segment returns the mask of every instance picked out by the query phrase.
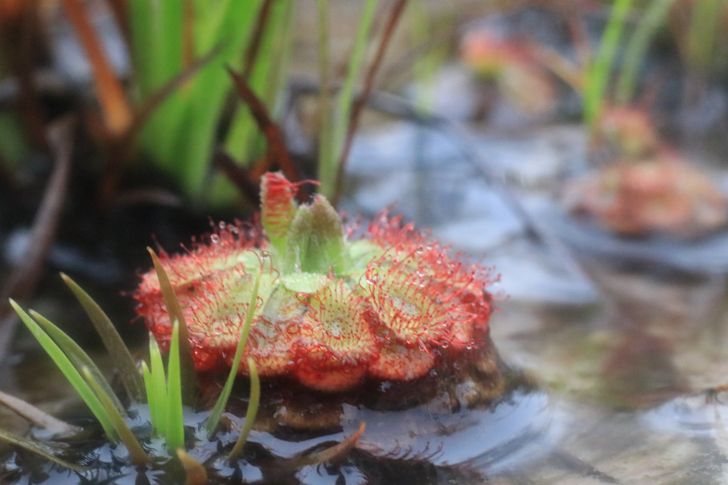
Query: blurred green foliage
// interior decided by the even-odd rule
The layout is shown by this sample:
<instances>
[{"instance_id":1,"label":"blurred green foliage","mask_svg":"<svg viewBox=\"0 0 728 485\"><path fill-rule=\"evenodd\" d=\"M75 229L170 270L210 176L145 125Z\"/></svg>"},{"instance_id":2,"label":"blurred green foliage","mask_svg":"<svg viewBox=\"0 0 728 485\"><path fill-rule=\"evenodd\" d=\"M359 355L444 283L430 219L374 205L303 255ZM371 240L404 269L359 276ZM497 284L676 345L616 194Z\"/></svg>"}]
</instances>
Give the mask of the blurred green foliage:
<instances>
[{"instance_id":1,"label":"blurred green foliage","mask_svg":"<svg viewBox=\"0 0 728 485\"><path fill-rule=\"evenodd\" d=\"M141 148L160 168L172 176L189 197L206 202L227 203L236 193L227 182L210 176L210 160L219 137L221 125L231 90L231 84L224 68L226 64L238 70L245 64L249 44L253 41L262 0L217 0L213 1L195 0L185 2L130 0L130 23L135 94L142 100L152 95L166 82L182 72L194 61L217 49L215 56L183 86L166 99L149 120L141 136ZM255 93L272 109L282 81L289 41L289 23L294 3L289 0L273 1L268 19L259 41L259 49L248 80ZM262 144L262 138L251 115L245 107L239 107L234 113L228 129L223 135L225 148L235 159L246 162L256 157Z\"/></svg>"}]
</instances>

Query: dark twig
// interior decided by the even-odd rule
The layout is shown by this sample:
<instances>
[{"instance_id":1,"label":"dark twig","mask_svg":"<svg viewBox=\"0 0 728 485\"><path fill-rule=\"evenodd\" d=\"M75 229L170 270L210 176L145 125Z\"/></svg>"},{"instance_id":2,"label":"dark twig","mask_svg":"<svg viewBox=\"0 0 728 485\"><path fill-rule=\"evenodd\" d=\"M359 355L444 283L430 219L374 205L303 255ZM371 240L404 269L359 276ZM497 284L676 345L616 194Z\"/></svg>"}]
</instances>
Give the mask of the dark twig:
<instances>
[{"instance_id":1,"label":"dark twig","mask_svg":"<svg viewBox=\"0 0 728 485\"><path fill-rule=\"evenodd\" d=\"M28 421L41 428L51 433L56 437L61 436L71 436L80 432L82 429L60 420L46 413L40 409L21 399L1 391L0 392L0 403Z\"/></svg>"},{"instance_id":2,"label":"dark twig","mask_svg":"<svg viewBox=\"0 0 728 485\"><path fill-rule=\"evenodd\" d=\"M383 61L384 56L407 3L407 0L397 0L391 9L381 37L380 42L374 57L365 75L362 92L358 99L356 100L352 109L351 118L341 154L337 165L338 169L337 172L336 187L334 203L340 198L345 167L351 147L354 135L358 127L361 115L366 104L369 96L373 89L375 77Z\"/></svg>"},{"instance_id":3,"label":"dark twig","mask_svg":"<svg viewBox=\"0 0 728 485\"><path fill-rule=\"evenodd\" d=\"M338 443L325 449L312 452L305 452L280 462L273 472L271 477L265 477L274 481L279 480L284 476L292 471L308 465L319 465L323 463L334 463L342 461L357 445L366 428L365 423L362 422L356 431Z\"/></svg>"},{"instance_id":4,"label":"dark twig","mask_svg":"<svg viewBox=\"0 0 728 485\"><path fill-rule=\"evenodd\" d=\"M55 237L66 195L71 166L71 156L73 140L73 128L76 122L71 118L66 118L51 128L49 135L50 142L55 154L55 166L35 218L31 232L30 241L21 264L11 274L0 292L0 343L0 361L7 352L17 319L10 313L7 301L11 297L15 299L26 298L33 292L41 276L45 258Z\"/></svg>"},{"instance_id":5,"label":"dark twig","mask_svg":"<svg viewBox=\"0 0 728 485\"><path fill-rule=\"evenodd\" d=\"M134 113L132 122L127 131L122 137L122 143L126 144L130 144L151 116L168 97L173 94L201 69L211 62L221 50L221 46L216 46L207 53L190 64L182 71L170 79L146 98L139 108Z\"/></svg>"},{"instance_id":6,"label":"dark twig","mask_svg":"<svg viewBox=\"0 0 728 485\"><path fill-rule=\"evenodd\" d=\"M229 67L227 67L228 72L232 79L235 85L237 93L242 101L247 104L254 119L260 130L264 135L266 139L268 147L268 155L262 160L275 160L288 179L292 181L297 181L301 179L300 173L297 167L292 160L288 151L282 131L278 125L273 121L265 105L257 96L243 77L235 72ZM252 168L251 172L256 172L256 168Z\"/></svg>"},{"instance_id":7,"label":"dark twig","mask_svg":"<svg viewBox=\"0 0 728 485\"><path fill-rule=\"evenodd\" d=\"M258 186L253 179L249 170L246 168L237 164L227 153L218 150L213 159L214 165L238 188L239 192L243 195L250 201L252 205L257 207L259 204L259 193Z\"/></svg>"},{"instance_id":8,"label":"dark twig","mask_svg":"<svg viewBox=\"0 0 728 485\"><path fill-rule=\"evenodd\" d=\"M249 80L258 56L263 35L269 19L271 7L273 3L272 0L265 0L260 7L253 31L245 53L245 56L241 75L244 80Z\"/></svg>"},{"instance_id":9,"label":"dark twig","mask_svg":"<svg viewBox=\"0 0 728 485\"><path fill-rule=\"evenodd\" d=\"M340 461L354 448L365 431L366 427L365 423L361 422L356 432L339 443L326 449L303 456L296 460L297 467L308 465L312 465L330 462Z\"/></svg>"}]
</instances>

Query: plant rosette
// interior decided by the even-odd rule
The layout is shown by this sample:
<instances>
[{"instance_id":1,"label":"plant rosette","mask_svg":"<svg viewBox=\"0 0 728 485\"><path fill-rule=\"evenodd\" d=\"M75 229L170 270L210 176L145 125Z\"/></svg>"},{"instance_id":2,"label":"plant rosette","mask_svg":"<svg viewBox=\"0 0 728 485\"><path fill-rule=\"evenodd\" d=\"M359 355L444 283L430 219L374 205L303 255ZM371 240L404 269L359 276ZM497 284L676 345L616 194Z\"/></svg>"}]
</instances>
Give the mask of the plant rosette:
<instances>
[{"instance_id":1,"label":"plant rosette","mask_svg":"<svg viewBox=\"0 0 728 485\"><path fill-rule=\"evenodd\" d=\"M710 234L724 227L728 221L728 199L711 178L689 162L669 151L661 151L657 156L639 160L623 160L606 166L574 182L566 189L565 200L567 208L573 213L589 219L601 227L621 236L640 237L659 235L671 237L678 240L694 238Z\"/></svg>"},{"instance_id":2,"label":"plant rosette","mask_svg":"<svg viewBox=\"0 0 728 485\"><path fill-rule=\"evenodd\" d=\"M247 375L247 357L254 361L261 377L291 377L312 390L334 393L351 390L367 380L411 382L425 376L443 361L452 361L489 344L488 326L493 307L487 285L494 280L485 268L467 263L408 224L383 212L366 227L345 225L325 197L316 194L308 204L295 201L301 185L292 183L279 173L267 173L262 180L260 224L224 224L182 254L159 256L179 301L187 325L194 364L198 371L211 371L231 364L247 312L254 312L249 337L239 372ZM173 330L156 273L152 270L143 275L134 295L140 315L163 349L167 347ZM254 281L259 281L257 304L250 308Z\"/></svg>"}]
</instances>

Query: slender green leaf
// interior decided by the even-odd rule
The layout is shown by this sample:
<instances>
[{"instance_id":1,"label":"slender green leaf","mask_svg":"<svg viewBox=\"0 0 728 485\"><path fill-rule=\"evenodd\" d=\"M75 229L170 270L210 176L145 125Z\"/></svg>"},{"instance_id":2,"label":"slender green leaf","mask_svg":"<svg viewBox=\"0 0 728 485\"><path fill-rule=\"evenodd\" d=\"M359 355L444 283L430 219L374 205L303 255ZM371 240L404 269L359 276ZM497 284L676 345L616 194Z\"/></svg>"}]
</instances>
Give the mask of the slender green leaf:
<instances>
[{"instance_id":1,"label":"slender green leaf","mask_svg":"<svg viewBox=\"0 0 728 485\"><path fill-rule=\"evenodd\" d=\"M114 428L120 439L127 448L131 456L133 464L142 465L150 460L133 433L116 407L110 395L99 384L95 376L88 367L83 367L81 371L87 383L95 393L105 410Z\"/></svg>"},{"instance_id":2,"label":"slender green leaf","mask_svg":"<svg viewBox=\"0 0 728 485\"><path fill-rule=\"evenodd\" d=\"M12 446L18 447L30 452L70 470L81 473L87 469L85 468L62 459L54 455L52 451L41 445L25 438L0 428L0 440Z\"/></svg>"},{"instance_id":3,"label":"slender green leaf","mask_svg":"<svg viewBox=\"0 0 728 485\"><path fill-rule=\"evenodd\" d=\"M95 378L110 396L115 406L119 412L125 412L124 407L113 391L100 370L92 360L78 344L54 324L37 312L30 310L30 315L40 326L55 342L72 363L77 370L86 367L92 372Z\"/></svg>"},{"instance_id":4,"label":"slender green leaf","mask_svg":"<svg viewBox=\"0 0 728 485\"><path fill-rule=\"evenodd\" d=\"M259 52L248 81L250 86L259 98L263 99L270 111L275 104L277 94L281 87L281 75L282 67L290 40L290 30L289 26L293 3L289 0L275 1L271 9L270 17L262 36ZM245 104L238 104L236 113L226 137L226 150L232 157L245 163L254 159L261 154L254 152L255 145L259 143L264 136L257 130L257 125L248 108Z\"/></svg>"},{"instance_id":5,"label":"slender green leaf","mask_svg":"<svg viewBox=\"0 0 728 485\"><path fill-rule=\"evenodd\" d=\"M61 273L61 277L66 285L68 286L84 309L102 340L115 366L119 369L120 377L129 397L133 400L142 401L143 397L143 384L132 355L108 316L86 291L81 288L78 284L65 274Z\"/></svg>"},{"instance_id":6,"label":"slender green leaf","mask_svg":"<svg viewBox=\"0 0 728 485\"><path fill-rule=\"evenodd\" d=\"M260 397L260 382L257 368L253 359L248 358L247 362L249 370L250 380L250 395L243 428L233 448L228 456L228 460L231 462L235 461L240 455L246 442L251 430L258 412Z\"/></svg>"},{"instance_id":7,"label":"slender green leaf","mask_svg":"<svg viewBox=\"0 0 728 485\"><path fill-rule=\"evenodd\" d=\"M10 299L10 304L26 326L76 391L100 423L107 436L112 442L116 442L118 438L108 414L97 397L68 357L64 354L60 347L43 330L14 300Z\"/></svg>"},{"instance_id":8,"label":"slender green leaf","mask_svg":"<svg viewBox=\"0 0 728 485\"><path fill-rule=\"evenodd\" d=\"M330 158L325 161L326 165L319 167L321 183L321 193L329 197L333 197L336 189L335 185L337 180L338 162L350 124L351 109L355 93L354 88L359 77L369 39L374 16L379 0L365 0L363 11L358 23L357 31L345 78L337 98L336 106L335 119L332 126Z\"/></svg>"},{"instance_id":9,"label":"slender green leaf","mask_svg":"<svg viewBox=\"0 0 728 485\"><path fill-rule=\"evenodd\" d=\"M710 69L719 58L716 54L718 36L721 32L722 18L721 12L728 4L725 0L701 0L690 3L690 22L687 34L687 62L699 75L707 76Z\"/></svg>"},{"instance_id":10,"label":"slender green leaf","mask_svg":"<svg viewBox=\"0 0 728 485\"><path fill-rule=\"evenodd\" d=\"M248 339L250 329L257 307L257 301L262 271L259 271L256 278L250 300L248 306L245 321L241 327L239 339L235 352L230 371L224 386L207 420L206 426L207 430L208 438L211 438L216 430L220 419L229 399L235 379L238 373L241 359Z\"/></svg>"},{"instance_id":11,"label":"slender green leaf","mask_svg":"<svg viewBox=\"0 0 728 485\"><path fill-rule=\"evenodd\" d=\"M192 404L195 396L197 387L196 374L193 361L188 330L180 304L166 272L155 252L151 248L147 248L150 255L159 280L160 286L171 322L176 320L179 324L180 359L182 378L184 383L183 388L183 399L185 403Z\"/></svg>"},{"instance_id":12,"label":"slender green leaf","mask_svg":"<svg viewBox=\"0 0 728 485\"><path fill-rule=\"evenodd\" d=\"M632 0L615 0L613 5L608 23L602 36L599 50L596 58L586 73L586 80L584 90L584 116L591 131L596 120L600 115L604 100L606 88L610 73L627 17L632 5Z\"/></svg>"},{"instance_id":13,"label":"slender green leaf","mask_svg":"<svg viewBox=\"0 0 728 485\"><path fill-rule=\"evenodd\" d=\"M152 392L148 397L148 402L150 409L150 416L156 416L157 421L152 422L154 428L158 435L165 437L168 433L167 420L167 414L168 404L165 372L160 349L154 337L150 335L149 345L150 349L151 381L151 386Z\"/></svg>"},{"instance_id":14,"label":"slender green leaf","mask_svg":"<svg viewBox=\"0 0 728 485\"><path fill-rule=\"evenodd\" d=\"M652 0L637 25L634 33L631 37L625 50L624 59L616 90L616 101L620 104L625 104L630 102L634 94L637 75L640 64L644 59L648 44L664 21L675 0Z\"/></svg>"},{"instance_id":15,"label":"slender green leaf","mask_svg":"<svg viewBox=\"0 0 728 485\"><path fill-rule=\"evenodd\" d=\"M182 399L182 388L180 362L180 339L179 324L176 320L173 326L172 338L168 358L167 386L167 405L168 403L167 416L168 422L166 439L169 450L175 450L179 448L184 448L185 441L184 436L184 421Z\"/></svg>"},{"instance_id":16,"label":"slender green leaf","mask_svg":"<svg viewBox=\"0 0 728 485\"><path fill-rule=\"evenodd\" d=\"M332 196L335 183L335 170L333 166L336 162L334 152L332 122L329 63L330 50L329 45L329 0L318 0L317 4L318 14L318 22L319 84L320 88L319 99L319 114L320 126L318 166L318 177L321 183L319 192L326 196Z\"/></svg>"},{"instance_id":17,"label":"slender green leaf","mask_svg":"<svg viewBox=\"0 0 728 485\"><path fill-rule=\"evenodd\" d=\"M146 393L149 412L150 416L150 420L154 429L157 430L157 423L159 423L159 418L157 414L157 407L151 404L153 399L154 392L152 375L149 367L146 362L142 361L141 365L144 384Z\"/></svg>"}]
</instances>

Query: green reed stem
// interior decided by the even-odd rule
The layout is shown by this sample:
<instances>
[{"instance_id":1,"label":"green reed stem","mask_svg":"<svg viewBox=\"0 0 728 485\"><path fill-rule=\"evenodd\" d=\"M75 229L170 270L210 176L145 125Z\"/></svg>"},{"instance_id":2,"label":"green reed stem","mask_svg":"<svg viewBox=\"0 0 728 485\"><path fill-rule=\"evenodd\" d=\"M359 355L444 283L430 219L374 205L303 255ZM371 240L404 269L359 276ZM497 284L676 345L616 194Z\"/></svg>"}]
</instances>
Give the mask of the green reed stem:
<instances>
[{"instance_id":1,"label":"green reed stem","mask_svg":"<svg viewBox=\"0 0 728 485\"><path fill-rule=\"evenodd\" d=\"M14 300L10 299L10 304L21 320L43 348L94 415L99 422L110 441L117 442L118 438L110 417L97 396L72 362L54 341L31 316L26 313Z\"/></svg>"},{"instance_id":2,"label":"green reed stem","mask_svg":"<svg viewBox=\"0 0 728 485\"><path fill-rule=\"evenodd\" d=\"M615 0L611 12L610 17L602 37L599 50L597 56L587 71L586 76L583 96L585 121L591 132L597 119L600 115L604 102L606 87L622 33L625 25L627 16L632 6L632 0Z\"/></svg>"},{"instance_id":3,"label":"green reed stem","mask_svg":"<svg viewBox=\"0 0 728 485\"><path fill-rule=\"evenodd\" d=\"M61 273L61 278L69 288L82 306L101 338L114 364L119 370L121 380L129 397L134 401L143 401L143 384L134 360L129 350L110 319L97 303L78 284L65 274Z\"/></svg>"},{"instance_id":4,"label":"green reed stem","mask_svg":"<svg viewBox=\"0 0 728 485\"><path fill-rule=\"evenodd\" d=\"M630 39L625 51L621 72L616 89L616 102L623 105L628 103L632 100L635 90L637 75L640 64L645 58L645 54L650 41L663 23L669 11L675 0L652 0L647 8Z\"/></svg>"},{"instance_id":5,"label":"green reed stem","mask_svg":"<svg viewBox=\"0 0 728 485\"><path fill-rule=\"evenodd\" d=\"M165 270L159 259L153 249L146 248L151 258L160 284L160 288L163 295L166 307L171 321L177 321L179 325L180 355L182 379L184 383L183 388L183 402L189 404L193 404L195 399L197 388L197 382L190 343L188 328L180 305L173 287Z\"/></svg>"},{"instance_id":6,"label":"green reed stem","mask_svg":"<svg viewBox=\"0 0 728 485\"><path fill-rule=\"evenodd\" d=\"M725 0L701 0L691 3L690 22L688 36L688 62L704 76L708 71L713 57L720 18L720 9L726 4Z\"/></svg>"},{"instance_id":7,"label":"green reed stem","mask_svg":"<svg viewBox=\"0 0 728 485\"><path fill-rule=\"evenodd\" d=\"M54 324L37 312L30 310L29 313L35 321L55 342L72 363L76 369L88 368L95 380L104 391L111 399L118 411L124 413L125 409L113 391L98 367L78 344Z\"/></svg>"},{"instance_id":8,"label":"green reed stem","mask_svg":"<svg viewBox=\"0 0 728 485\"><path fill-rule=\"evenodd\" d=\"M319 29L318 42L319 64L319 81L320 85L319 102L320 132L319 137L318 174L321 183L320 192L327 195L335 183L336 171L334 165L335 163L331 121L331 106L329 53L329 0L318 0L317 4Z\"/></svg>"},{"instance_id":9,"label":"green reed stem","mask_svg":"<svg viewBox=\"0 0 728 485\"><path fill-rule=\"evenodd\" d=\"M253 359L248 358L247 362L249 370L250 380L250 395L243 428L235 444L228 457L229 462L234 462L240 455L248 438L258 412L260 400L260 382L257 368Z\"/></svg>"},{"instance_id":10,"label":"green reed stem","mask_svg":"<svg viewBox=\"0 0 728 485\"><path fill-rule=\"evenodd\" d=\"M120 439L128 449L133 463L139 466L149 462L149 458L137 439L119 412L109 394L100 386L93 373L88 367L82 367L81 371L86 381L98 398Z\"/></svg>"},{"instance_id":11,"label":"green reed stem","mask_svg":"<svg viewBox=\"0 0 728 485\"><path fill-rule=\"evenodd\" d=\"M331 153L331 159L326 162L327 167L324 173L328 178L321 178L321 193L329 198L333 197L336 190L335 184L338 179L338 162L350 124L351 111L354 100L356 83L359 78L365 55L375 14L379 0L366 0L357 28L355 39L347 68L346 76L337 97L335 120L332 128Z\"/></svg>"},{"instance_id":12,"label":"green reed stem","mask_svg":"<svg viewBox=\"0 0 728 485\"><path fill-rule=\"evenodd\" d=\"M207 420L206 424L208 439L212 437L218 426L220 419L229 399L235 379L238 373L241 359L248 339L249 333L256 309L261 276L262 271L259 271L256 278L247 311L245 321L241 327L239 339L235 352L230 371L223 388L211 413Z\"/></svg>"},{"instance_id":13,"label":"green reed stem","mask_svg":"<svg viewBox=\"0 0 728 485\"><path fill-rule=\"evenodd\" d=\"M168 421L166 441L170 451L180 448L184 448L185 443L184 432L184 418L183 411L181 369L180 348L180 324L176 321L174 322L167 367L167 415Z\"/></svg>"}]
</instances>

